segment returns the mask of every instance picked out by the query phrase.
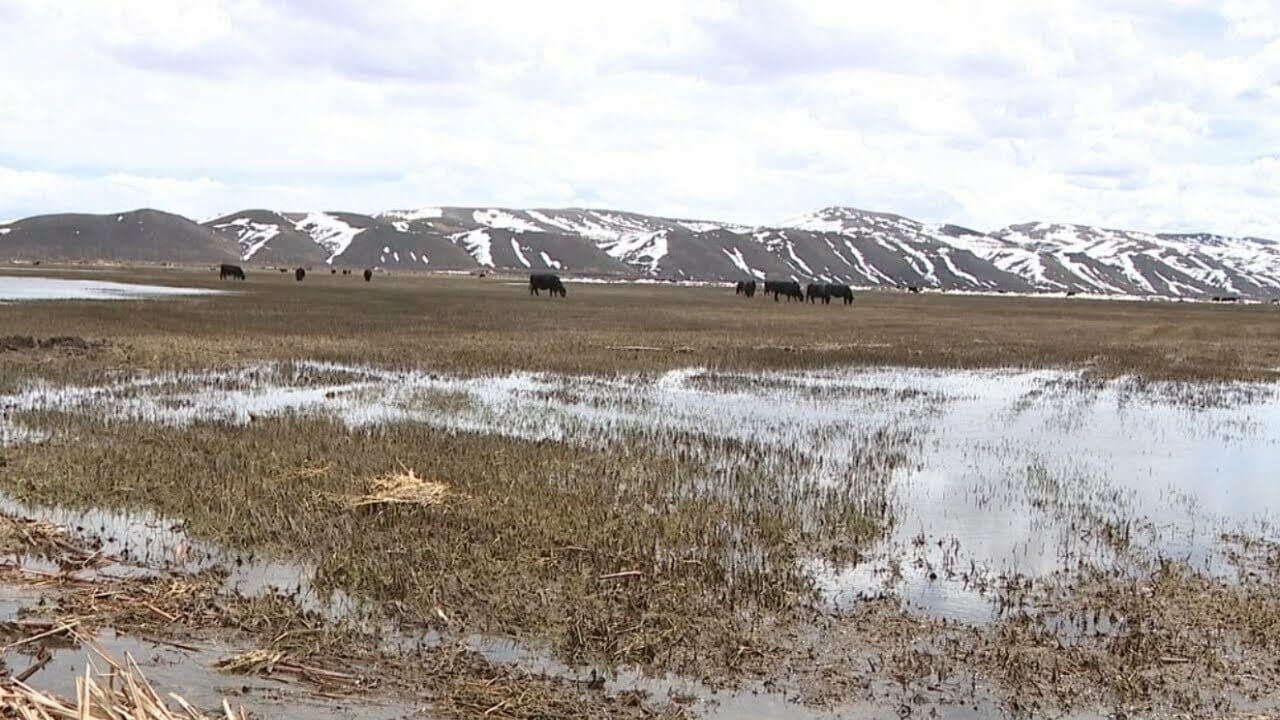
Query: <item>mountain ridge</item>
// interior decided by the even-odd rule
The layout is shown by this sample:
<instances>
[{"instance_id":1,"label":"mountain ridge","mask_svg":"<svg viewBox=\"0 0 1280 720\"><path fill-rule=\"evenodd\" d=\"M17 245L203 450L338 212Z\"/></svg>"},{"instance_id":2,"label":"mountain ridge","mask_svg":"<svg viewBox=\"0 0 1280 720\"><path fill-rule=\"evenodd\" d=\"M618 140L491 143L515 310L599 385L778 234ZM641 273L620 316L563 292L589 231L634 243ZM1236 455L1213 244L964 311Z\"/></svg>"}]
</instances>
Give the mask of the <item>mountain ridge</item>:
<instances>
[{"instance_id":1,"label":"mountain ridge","mask_svg":"<svg viewBox=\"0 0 1280 720\"><path fill-rule=\"evenodd\" d=\"M113 260L154 262L239 262L273 265L331 265L421 270L473 270L489 268L683 280L725 281L782 277L869 286L907 286L956 290L1008 292L1072 292L1179 297L1235 296L1270 299L1280 295L1280 242L1264 238L1227 236L1213 233L1152 233L1071 223L1024 221L986 232L948 223L926 223L893 213L833 205L771 226L657 216L600 208L514 208L441 206L397 209L368 214L339 211L286 212L262 208L243 210L201 222L150 209L100 215L55 213L0 224L0 258L12 260Z\"/></svg>"}]
</instances>

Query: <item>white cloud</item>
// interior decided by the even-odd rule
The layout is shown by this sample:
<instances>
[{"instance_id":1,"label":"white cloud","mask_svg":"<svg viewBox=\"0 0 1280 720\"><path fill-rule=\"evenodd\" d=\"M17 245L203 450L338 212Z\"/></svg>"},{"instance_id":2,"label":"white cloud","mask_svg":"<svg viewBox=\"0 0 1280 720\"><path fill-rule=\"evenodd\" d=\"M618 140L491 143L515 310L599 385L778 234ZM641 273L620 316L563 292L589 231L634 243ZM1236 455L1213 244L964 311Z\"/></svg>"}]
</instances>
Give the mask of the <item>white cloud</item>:
<instances>
[{"instance_id":1,"label":"white cloud","mask_svg":"<svg viewBox=\"0 0 1280 720\"><path fill-rule=\"evenodd\" d=\"M1167 229L1280 234L1273 193L1280 126L1280 6L1267 2L1065 0L1051 5L1014 0L962 3L910 0L874 4L800 0L604 3L573 0L462 3L215 0L41 2L0 0L0 217L51 211L155 206L201 217L242 207L379 209L443 204L592 205L765 223L831 204L851 204L984 228L1036 218Z\"/></svg>"}]
</instances>

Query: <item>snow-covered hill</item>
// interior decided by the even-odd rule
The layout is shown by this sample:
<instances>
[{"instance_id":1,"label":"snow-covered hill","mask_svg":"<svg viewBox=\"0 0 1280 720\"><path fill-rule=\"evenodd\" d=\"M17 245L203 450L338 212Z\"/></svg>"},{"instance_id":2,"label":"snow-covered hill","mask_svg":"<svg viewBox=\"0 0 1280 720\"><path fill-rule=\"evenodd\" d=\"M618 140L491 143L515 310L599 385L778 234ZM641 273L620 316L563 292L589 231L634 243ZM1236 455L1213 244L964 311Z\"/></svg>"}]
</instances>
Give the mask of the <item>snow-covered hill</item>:
<instances>
[{"instance_id":1,"label":"snow-covered hill","mask_svg":"<svg viewBox=\"0 0 1280 720\"><path fill-rule=\"evenodd\" d=\"M283 265L328 263L341 266L436 270L492 268L667 279L730 281L747 278L787 278L846 282L860 286L908 286L961 290L1025 292L1031 291L1198 297L1225 295L1271 299L1280 296L1280 242L1205 234L1156 234L1069 224L1023 223L988 232L846 207L832 207L770 226L659 217L612 210L424 207L384 211L375 215L331 211L299 212L248 210L221 217L183 230L193 237L205 231L249 263ZM85 216L50 216L37 222L18 221L0 226L0 257L38 259L41 248L58 248L57 256L130 259L128 224L120 225L107 243L81 241Z\"/></svg>"}]
</instances>

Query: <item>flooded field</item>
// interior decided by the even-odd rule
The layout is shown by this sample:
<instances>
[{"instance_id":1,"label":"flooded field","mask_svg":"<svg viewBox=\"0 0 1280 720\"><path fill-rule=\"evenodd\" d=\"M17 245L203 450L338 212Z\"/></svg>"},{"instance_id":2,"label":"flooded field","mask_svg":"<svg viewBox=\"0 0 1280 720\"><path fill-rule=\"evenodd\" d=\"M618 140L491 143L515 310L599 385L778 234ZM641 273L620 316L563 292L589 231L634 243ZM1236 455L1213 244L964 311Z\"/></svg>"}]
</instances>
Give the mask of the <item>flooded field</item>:
<instances>
[{"instance_id":1,"label":"flooded field","mask_svg":"<svg viewBox=\"0 0 1280 720\"><path fill-rule=\"evenodd\" d=\"M671 702L662 712L717 717L878 717L888 712L1021 716L1039 707L1086 717L1109 708L1189 710L1216 696L1229 707L1267 710L1272 683L1261 676L1230 689L1177 678L1200 658L1182 643L1202 631L1229 645L1196 646L1229 676L1275 656L1268 623L1277 622L1275 522L1280 515L1280 398L1271 384L1157 382L1092 377L1083 372L874 368L739 373L694 367L656 373L573 376L539 373L459 375L296 360L205 372L122 373L97 384L67 385L35 380L0 398L0 435L10 455L6 515L43 518L94 537L102 554L127 559L134 572L221 572L220 591L248 598L273 594L326 623L355 623L395 653L456 643L485 660L563 683L594 686ZM370 465L418 469L442 488L430 509L310 518L330 491L362 482L346 474ZM221 495L257 492L254 477L268 478L282 499L278 516L233 509ZM191 459L208 447L209 492L151 478ZM377 535L383 526L399 544L438 543L390 564ZM388 604L433 616L426 632L386 622ZM97 442L118 469L72 478ZM1200 621L1198 601L1258 613ZM533 600L528 605L484 594L494 581ZM1079 654L1042 662L1046 642ZM316 532L315 555L288 543ZM441 714L465 717L480 713L457 705ZM23 478L22 469L43 468L48 478ZM488 521L521 525L481 530Z\"/></svg>"},{"instance_id":2,"label":"flooded field","mask_svg":"<svg viewBox=\"0 0 1280 720\"><path fill-rule=\"evenodd\" d=\"M176 287L107 281L16 276L0 276L0 303L57 300L126 300L219 294L223 291L201 288Z\"/></svg>"}]
</instances>

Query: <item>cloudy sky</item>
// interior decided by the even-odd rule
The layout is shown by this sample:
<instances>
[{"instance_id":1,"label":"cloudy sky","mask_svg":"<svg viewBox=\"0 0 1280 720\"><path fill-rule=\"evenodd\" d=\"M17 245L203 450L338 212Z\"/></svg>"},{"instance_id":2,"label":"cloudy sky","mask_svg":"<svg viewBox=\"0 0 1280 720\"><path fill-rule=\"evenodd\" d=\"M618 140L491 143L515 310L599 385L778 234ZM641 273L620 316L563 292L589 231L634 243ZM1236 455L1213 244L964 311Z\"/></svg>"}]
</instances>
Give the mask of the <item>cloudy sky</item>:
<instances>
[{"instance_id":1,"label":"cloudy sky","mask_svg":"<svg viewBox=\"0 0 1280 720\"><path fill-rule=\"evenodd\" d=\"M1280 4L1271 0L1028 0L859 2L811 0L490 1L130 0L0 0L0 219L67 210L106 212L149 205L201 218L241 208L375 210L433 205L588 206L757 223L781 220L830 205L850 205L988 229L1031 219L1086 222L1148 230L1204 230L1280 237Z\"/></svg>"}]
</instances>

